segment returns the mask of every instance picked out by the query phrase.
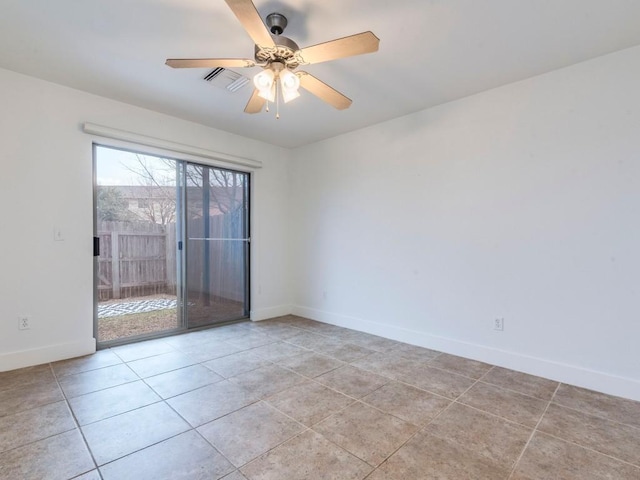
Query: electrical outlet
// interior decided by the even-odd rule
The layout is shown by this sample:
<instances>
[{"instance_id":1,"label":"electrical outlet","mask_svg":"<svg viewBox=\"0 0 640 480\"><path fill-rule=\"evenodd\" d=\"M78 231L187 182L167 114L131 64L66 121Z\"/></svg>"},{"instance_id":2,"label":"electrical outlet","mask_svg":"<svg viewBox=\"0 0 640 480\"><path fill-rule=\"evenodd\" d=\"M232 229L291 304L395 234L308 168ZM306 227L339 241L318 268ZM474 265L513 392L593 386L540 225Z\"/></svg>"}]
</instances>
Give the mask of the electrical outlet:
<instances>
[{"instance_id":1,"label":"electrical outlet","mask_svg":"<svg viewBox=\"0 0 640 480\"><path fill-rule=\"evenodd\" d=\"M504 329L504 318L496 318L494 321L494 330L499 331L503 331Z\"/></svg>"},{"instance_id":2,"label":"electrical outlet","mask_svg":"<svg viewBox=\"0 0 640 480\"><path fill-rule=\"evenodd\" d=\"M30 320L28 316L20 316L18 320L19 320L19 322L18 326L19 330L26 330L30 329Z\"/></svg>"}]
</instances>

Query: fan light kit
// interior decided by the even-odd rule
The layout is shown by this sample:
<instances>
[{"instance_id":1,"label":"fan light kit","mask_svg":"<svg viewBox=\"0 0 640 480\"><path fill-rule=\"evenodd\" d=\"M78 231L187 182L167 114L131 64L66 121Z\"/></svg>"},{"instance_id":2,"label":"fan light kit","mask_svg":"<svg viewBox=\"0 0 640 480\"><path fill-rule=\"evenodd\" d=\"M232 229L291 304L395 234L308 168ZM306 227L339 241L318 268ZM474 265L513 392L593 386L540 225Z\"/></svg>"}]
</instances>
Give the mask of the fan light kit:
<instances>
[{"instance_id":1,"label":"fan light kit","mask_svg":"<svg viewBox=\"0 0 640 480\"><path fill-rule=\"evenodd\" d=\"M303 88L339 110L348 108L353 102L344 95L305 71L295 71L299 66L313 64L378 51L379 39L370 31L300 49L294 41L282 35L287 25L287 18L279 13L272 13L267 16L265 26L252 0L225 0L255 44L254 60L239 58L173 59L167 59L166 64L174 68L248 68L258 66L264 69L253 77L253 81L255 89L244 110L247 113L258 113L265 107L269 111L268 102L276 103L276 118L279 118L279 103L280 97L286 104L300 96L299 87Z\"/></svg>"}]
</instances>

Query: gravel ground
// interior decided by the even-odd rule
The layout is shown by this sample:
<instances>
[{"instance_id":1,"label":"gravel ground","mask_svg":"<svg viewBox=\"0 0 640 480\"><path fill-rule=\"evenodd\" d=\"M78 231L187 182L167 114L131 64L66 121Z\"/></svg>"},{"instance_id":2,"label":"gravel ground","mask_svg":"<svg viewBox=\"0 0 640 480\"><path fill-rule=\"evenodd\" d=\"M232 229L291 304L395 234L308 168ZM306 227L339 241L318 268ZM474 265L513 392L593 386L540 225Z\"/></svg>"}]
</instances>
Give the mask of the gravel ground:
<instances>
[{"instance_id":1,"label":"gravel ground","mask_svg":"<svg viewBox=\"0 0 640 480\"><path fill-rule=\"evenodd\" d=\"M98 340L102 342L179 328L176 308L171 308L149 312L129 314L98 319ZM198 326L235 319L241 317L243 312L243 307L241 303L218 298L210 307L194 305L189 307L189 315L191 326ZM137 297L100 302L100 305L135 302L156 299L177 299L171 295L151 295L153 296Z\"/></svg>"},{"instance_id":2,"label":"gravel ground","mask_svg":"<svg viewBox=\"0 0 640 480\"><path fill-rule=\"evenodd\" d=\"M100 318L98 322L98 337L101 342L138 335L151 333L166 330L178 328L177 315L176 308L170 309L104 318Z\"/></svg>"}]
</instances>

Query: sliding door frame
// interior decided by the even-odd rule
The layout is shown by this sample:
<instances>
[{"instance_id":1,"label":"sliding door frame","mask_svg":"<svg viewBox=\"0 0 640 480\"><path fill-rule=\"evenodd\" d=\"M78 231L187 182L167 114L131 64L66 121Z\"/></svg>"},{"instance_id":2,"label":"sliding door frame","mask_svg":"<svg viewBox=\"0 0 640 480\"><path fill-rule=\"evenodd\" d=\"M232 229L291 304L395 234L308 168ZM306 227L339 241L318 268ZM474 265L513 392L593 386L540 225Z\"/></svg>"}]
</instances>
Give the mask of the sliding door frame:
<instances>
[{"instance_id":1,"label":"sliding door frame","mask_svg":"<svg viewBox=\"0 0 640 480\"><path fill-rule=\"evenodd\" d=\"M244 275L244 298L243 313L241 317L228 319L195 326L190 325L188 307L184 304L183 315L186 329L190 331L202 329L233 323L250 319L251 305L250 285L251 259L251 198L252 172L235 168L223 167L200 162L186 161L182 164L182 171L186 178L186 169L190 166L200 167L220 170L234 174L246 175L246 180L243 187L243 217L243 229L245 236L243 241ZM183 236L183 266L182 270L184 277L182 302L188 301L187 283L189 263L188 259L189 251L187 245L189 238L188 226L186 220L186 210L188 203L187 192L188 186L185 182L180 184L183 189L183 205L185 213L182 217L184 231Z\"/></svg>"},{"instance_id":2,"label":"sliding door frame","mask_svg":"<svg viewBox=\"0 0 640 480\"><path fill-rule=\"evenodd\" d=\"M97 349L101 349L150 339L159 338L210 328L221 325L244 321L250 318L251 300L251 205L253 178L253 168L244 169L231 165L222 158L219 162L189 154L179 154L156 147L122 141L110 138L108 141L92 141L92 149L93 209L92 207L94 248L93 255L93 326ZM110 341L100 342L98 335L98 257L96 248L100 248L96 241L97 233L97 149L100 147L168 159L176 162L176 199L177 271L176 276L177 282L176 291L178 299L177 316L177 328L146 334L132 336ZM189 164L228 171L246 175L246 183L243 196L245 212L244 217L247 240L244 244L245 273L244 304L244 316L237 319L195 327L189 327L186 302L187 258L186 205L186 169Z\"/></svg>"}]
</instances>

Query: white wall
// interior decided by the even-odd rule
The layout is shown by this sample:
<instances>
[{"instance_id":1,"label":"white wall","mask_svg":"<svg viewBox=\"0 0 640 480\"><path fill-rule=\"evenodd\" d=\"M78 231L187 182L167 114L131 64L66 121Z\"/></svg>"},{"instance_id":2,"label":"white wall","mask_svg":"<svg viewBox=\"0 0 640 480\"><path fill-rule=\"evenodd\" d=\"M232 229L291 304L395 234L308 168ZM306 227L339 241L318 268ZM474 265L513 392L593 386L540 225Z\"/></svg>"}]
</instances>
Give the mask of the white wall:
<instances>
[{"instance_id":1,"label":"white wall","mask_svg":"<svg viewBox=\"0 0 640 480\"><path fill-rule=\"evenodd\" d=\"M265 166L253 176L252 317L261 318L287 313L291 304L287 249L282 240L287 238L288 172L289 151L174 118L88 94L0 69L0 88L2 92L0 157L1 171L0 204L2 208L0 244L0 371L90 353L95 347L93 335L92 178L92 140L102 140L81 132L81 123L89 122L229 154L261 160ZM18 316L24 314L31 316L31 330L18 331ZM53 225L61 227L65 241L53 242Z\"/></svg>"},{"instance_id":2,"label":"white wall","mask_svg":"<svg viewBox=\"0 0 640 480\"><path fill-rule=\"evenodd\" d=\"M295 227L294 276L296 312L306 316L640 400L640 87L640 46L295 150L291 176ZM493 331L493 319L505 317L504 332Z\"/></svg>"}]
</instances>

